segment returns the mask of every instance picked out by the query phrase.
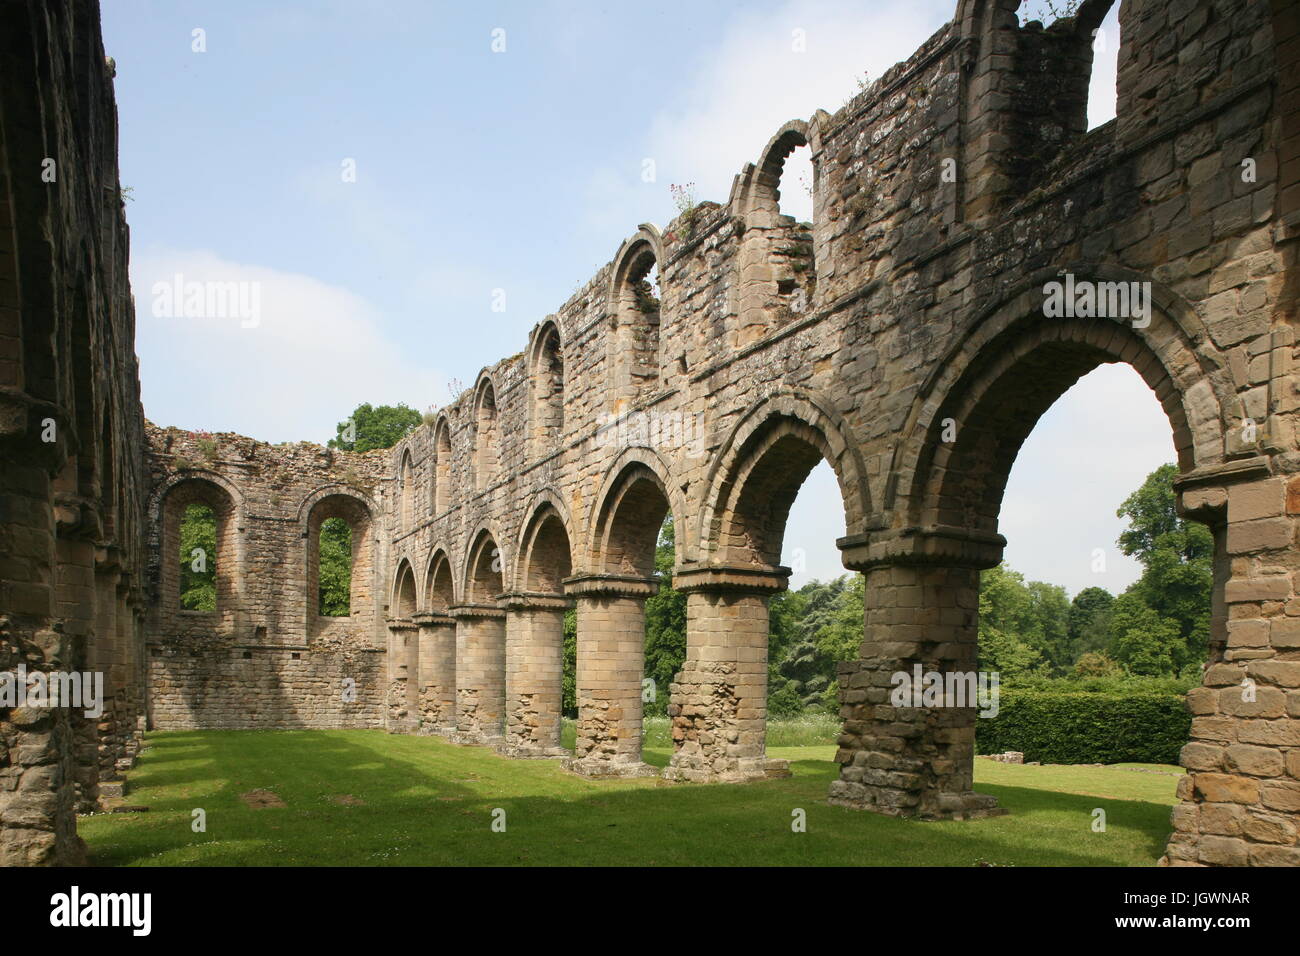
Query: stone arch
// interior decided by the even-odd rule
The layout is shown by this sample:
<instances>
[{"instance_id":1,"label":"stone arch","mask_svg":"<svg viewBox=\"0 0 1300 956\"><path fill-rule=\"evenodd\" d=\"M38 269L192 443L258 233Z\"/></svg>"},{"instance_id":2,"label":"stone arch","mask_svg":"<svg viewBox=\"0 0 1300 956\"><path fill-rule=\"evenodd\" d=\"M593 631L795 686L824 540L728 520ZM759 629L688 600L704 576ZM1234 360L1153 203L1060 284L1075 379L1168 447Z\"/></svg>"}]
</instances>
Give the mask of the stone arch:
<instances>
[{"instance_id":1,"label":"stone arch","mask_svg":"<svg viewBox=\"0 0 1300 956\"><path fill-rule=\"evenodd\" d=\"M625 574L648 577L654 572L654 551L664 517L670 511L682 521L690 514L676 490L667 463L653 450L646 448L630 448L625 451L607 471L590 524L586 554L590 572L602 574ZM676 561L680 565L686 556L683 534L676 537Z\"/></svg>"},{"instance_id":2,"label":"stone arch","mask_svg":"<svg viewBox=\"0 0 1300 956\"><path fill-rule=\"evenodd\" d=\"M457 602L456 583L453 563L445 546L437 545L433 550L426 569L422 608L427 612L446 614Z\"/></svg>"},{"instance_id":3,"label":"stone arch","mask_svg":"<svg viewBox=\"0 0 1300 956\"><path fill-rule=\"evenodd\" d=\"M467 552L461 588L462 600L470 604L494 604L505 590L504 582L509 579L506 556L499 544L501 539L491 527L485 525L480 527L470 539L471 545Z\"/></svg>"},{"instance_id":4,"label":"stone arch","mask_svg":"<svg viewBox=\"0 0 1300 956\"><path fill-rule=\"evenodd\" d=\"M179 602L180 572L178 559L180 544L180 525L186 510L191 504L202 504L211 508L216 520L215 590L216 596L216 613L225 621L233 620L242 591L243 559L240 533L243 522L243 502L238 490L231 482L215 472L187 470L171 476L157 487L151 501L155 539L160 545L156 553L159 564L158 576L160 605L170 614L182 613ZM183 613L210 613L187 611Z\"/></svg>"},{"instance_id":5,"label":"stone arch","mask_svg":"<svg viewBox=\"0 0 1300 956\"><path fill-rule=\"evenodd\" d=\"M339 621L372 620L375 608L374 585L378 562L377 533L374 517L378 512L376 504L365 494L346 484L334 483L318 488L305 497L298 510L298 523L304 547L303 553L306 608L309 634L334 621L319 614L319 572L321 527L327 519L336 518L343 520L351 529L351 579L349 616Z\"/></svg>"},{"instance_id":6,"label":"stone arch","mask_svg":"<svg viewBox=\"0 0 1300 956\"><path fill-rule=\"evenodd\" d=\"M481 376L475 389L473 406L475 445L474 454L474 486L477 491L485 490L495 483L499 473L500 463L500 440L496 391L493 381L486 371Z\"/></svg>"},{"instance_id":7,"label":"stone arch","mask_svg":"<svg viewBox=\"0 0 1300 956\"><path fill-rule=\"evenodd\" d=\"M808 121L793 119L785 123L764 147L748 181L748 187L744 209L746 227L765 227L775 224L779 213L779 186L785 162L797 148L812 146ZM814 177L818 167L814 162Z\"/></svg>"},{"instance_id":8,"label":"stone arch","mask_svg":"<svg viewBox=\"0 0 1300 956\"><path fill-rule=\"evenodd\" d=\"M405 447L402 452L399 470L399 491L398 495L399 509L399 526L402 532L410 531L414 524L414 486L415 478L410 447Z\"/></svg>"},{"instance_id":9,"label":"stone arch","mask_svg":"<svg viewBox=\"0 0 1300 956\"><path fill-rule=\"evenodd\" d=\"M656 392L662 383L662 359L660 346L661 298L652 293L646 280L652 270L664 264L663 243L658 227L647 223L640 226L635 234L622 243L613 261L607 298L607 312L610 318L607 353L616 401L623 405L636 402Z\"/></svg>"},{"instance_id":10,"label":"stone arch","mask_svg":"<svg viewBox=\"0 0 1300 956\"><path fill-rule=\"evenodd\" d=\"M440 414L434 428L430 474L432 511L436 516L445 512L451 507L452 451L449 420L445 414Z\"/></svg>"},{"instance_id":11,"label":"stone arch","mask_svg":"<svg viewBox=\"0 0 1300 956\"><path fill-rule=\"evenodd\" d=\"M570 523L558 495L548 490L535 497L527 512L530 517L523 526L517 549L518 559L515 569L515 590L528 593L557 595L563 593L563 580L572 575L573 568Z\"/></svg>"},{"instance_id":12,"label":"stone arch","mask_svg":"<svg viewBox=\"0 0 1300 956\"><path fill-rule=\"evenodd\" d=\"M562 339L557 321L550 317L536 329L530 343L528 364L530 392L529 415L530 419L529 440L532 458L546 457L559 449L564 429L565 373Z\"/></svg>"},{"instance_id":13,"label":"stone arch","mask_svg":"<svg viewBox=\"0 0 1300 956\"><path fill-rule=\"evenodd\" d=\"M394 576L391 593L389 618L408 622L415 614L419 605L419 599L416 579L410 558L404 557L399 560Z\"/></svg>"},{"instance_id":14,"label":"stone arch","mask_svg":"<svg viewBox=\"0 0 1300 956\"><path fill-rule=\"evenodd\" d=\"M736 422L715 457L708 474L696 538L701 559L777 565L786 516L800 487L820 459L828 462L835 474L842 498L847 536L861 533L871 512L870 495L865 469L848 423L828 408L830 404L806 393L791 391L760 400ZM743 546L745 538L753 539L753 546Z\"/></svg>"},{"instance_id":15,"label":"stone arch","mask_svg":"<svg viewBox=\"0 0 1300 956\"><path fill-rule=\"evenodd\" d=\"M1078 379L1101 363L1122 362L1132 365L1152 389L1171 421L1179 464L1184 473L1222 462L1225 452L1245 449L1224 446L1238 437L1227 425L1230 418L1242 419L1246 412L1226 363L1191 307L1158 283L1151 283L1150 324L1141 330L1110 318L1053 319L1043 316L1044 284L1062 278L1057 270L1045 269L1033 276L1018 293L983 314L934 369L913 404L894 455L884 506L910 525L967 526L973 530L996 531L996 513L1015 453L1043 412ZM998 463L990 474L992 484L968 485L959 495L972 504L963 509L943 496L956 494L955 476L975 466L968 456L980 454L975 444L961 436L971 426L997 429ZM1149 282L1140 274L1114 266L1073 267L1074 282ZM1023 383L1034 365L1032 394L1008 401L998 392ZM955 422L957 441L943 442L945 421ZM996 414L1001 403L1003 419L978 417ZM984 443L984 454L991 452L991 434Z\"/></svg>"}]
</instances>

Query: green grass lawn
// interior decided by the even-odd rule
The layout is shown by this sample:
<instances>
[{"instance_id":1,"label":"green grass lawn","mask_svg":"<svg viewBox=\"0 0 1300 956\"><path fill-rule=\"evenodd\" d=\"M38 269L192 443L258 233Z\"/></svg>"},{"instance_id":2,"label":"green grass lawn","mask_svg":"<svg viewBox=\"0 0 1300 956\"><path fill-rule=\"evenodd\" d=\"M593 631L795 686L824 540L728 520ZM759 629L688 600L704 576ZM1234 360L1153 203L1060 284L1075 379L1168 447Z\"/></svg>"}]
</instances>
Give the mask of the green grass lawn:
<instances>
[{"instance_id":1,"label":"green grass lawn","mask_svg":"<svg viewBox=\"0 0 1300 956\"><path fill-rule=\"evenodd\" d=\"M211 731L152 733L130 780L128 803L149 806L148 813L96 814L78 820L93 865L768 865L973 865L980 861L1005 865L1153 865L1163 850L1176 783L1175 767L1156 774L1117 767L1032 767L976 761L977 790L997 796L1010 815L969 822L920 823L826 805L827 784L835 777L834 746L771 746L768 754L790 760L794 777L742 785L681 785L655 780L591 781L563 772L556 761L506 759L485 749L450 745L438 739L358 730L324 731ZM647 762L664 765L671 750L653 725L648 730ZM252 810L240 796L257 789L273 791L285 806ZM806 810L806 833L791 832L793 810ZM191 831L194 808L206 810L206 832ZM1106 810L1106 832L1091 829L1096 806ZM495 808L505 809L506 831L492 832Z\"/></svg>"}]
</instances>

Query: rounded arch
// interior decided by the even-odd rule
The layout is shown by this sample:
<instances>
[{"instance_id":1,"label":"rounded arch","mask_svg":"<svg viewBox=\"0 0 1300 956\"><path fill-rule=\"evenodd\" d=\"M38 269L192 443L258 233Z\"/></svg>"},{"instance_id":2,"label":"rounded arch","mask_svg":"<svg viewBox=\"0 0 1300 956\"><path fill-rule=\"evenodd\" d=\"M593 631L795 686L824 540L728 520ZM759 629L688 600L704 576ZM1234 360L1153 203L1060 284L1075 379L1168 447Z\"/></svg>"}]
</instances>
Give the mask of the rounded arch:
<instances>
[{"instance_id":1,"label":"rounded arch","mask_svg":"<svg viewBox=\"0 0 1300 956\"><path fill-rule=\"evenodd\" d=\"M526 513L529 517L522 527L516 551L519 557L515 567L514 590L535 593L558 594L563 592L562 580L572 575L573 565L571 525L566 511L558 495L548 489L535 496Z\"/></svg>"},{"instance_id":2,"label":"rounded arch","mask_svg":"<svg viewBox=\"0 0 1300 956\"><path fill-rule=\"evenodd\" d=\"M670 510L675 517L689 514L673 481L671 471L662 457L649 448L635 447L625 450L607 471L589 526L586 553L590 571L596 573L631 574L648 577L654 573L654 552L664 517ZM678 565L682 564L687 553L683 535L676 535L675 556Z\"/></svg>"},{"instance_id":3,"label":"rounded arch","mask_svg":"<svg viewBox=\"0 0 1300 956\"><path fill-rule=\"evenodd\" d=\"M419 600L417 584L411 561L406 557L402 557L398 563L393 580L390 601L390 618L401 620L410 620L419 606Z\"/></svg>"},{"instance_id":4,"label":"rounded arch","mask_svg":"<svg viewBox=\"0 0 1300 956\"><path fill-rule=\"evenodd\" d=\"M505 591L504 582L509 579L507 555L499 548L501 539L494 529L488 525L481 525L470 539L471 545L467 552L461 587L462 600L471 604L494 604Z\"/></svg>"},{"instance_id":5,"label":"rounded arch","mask_svg":"<svg viewBox=\"0 0 1300 956\"><path fill-rule=\"evenodd\" d=\"M400 512L400 529L404 532L411 530L414 522L414 487L415 477L410 446L402 448L399 470L399 478L400 484L398 497Z\"/></svg>"},{"instance_id":6,"label":"rounded arch","mask_svg":"<svg viewBox=\"0 0 1300 956\"><path fill-rule=\"evenodd\" d=\"M771 138L761 151L758 162L747 170L743 178L745 192L742 203L742 213L746 227L767 227L775 224L780 209L780 183L786 161L796 149L807 147L815 153L809 122L798 119L793 119L786 122ZM812 167L815 181L819 171L815 160ZM816 182L814 181L814 195L816 194Z\"/></svg>"},{"instance_id":7,"label":"rounded arch","mask_svg":"<svg viewBox=\"0 0 1300 956\"><path fill-rule=\"evenodd\" d=\"M158 572L161 603L172 613L180 610L181 573L180 568L181 526L187 509L192 505L206 505L215 517L216 554L209 558L214 570L216 613L224 614L231 611L239 593L243 562L240 528L243 522L243 500L236 485L217 473L201 469L187 469L169 476L154 489L150 502L152 527L151 536L160 545L154 552L159 563Z\"/></svg>"},{"instance_id":8,"label":"rounded arch","mask_svg":"<svg viewBox=\"0 0 1300 956\"><path fill-rule=\"evenodd\" d=\"M840 490L847 536L863 532L871 507L866 472L849 424L831 409L830 403L804 392L790 391L772 395L755 404L736 422L715 457L706 479L704 501L695 538L701 559L744 560L771 565L779 563L786 518L800 487L814 467L824 459L832 468Z\"/></svg>"},{"instance_id":9,"label":"rounded arch","mask_svg":"<svg viewBox=\"0 0 1300 956\"><path fill-rule=\"evenodd\" d=\"M563 342L558 323L554 317L550 317L534 330L529 347L528 370L530 394L529 412L530 422L529 437L532 457L543 457L558 449L564 430L565 366L563 354Z\"/></svg>"},{"instance_id":10,"label":"rounded arch","mask_svg":"<svg viewBox=\"0 0 1300 956\"><path fill-rule=\"evenodd\" d=\"M452 451L450 421L445 413L439 415L434 427L432 449L433 461L431 467L431 503L434 516L445 513L451 506Z\"/></svg>"},{"instance_id":11,"label":"rounded arch","mask_svg":"<svg viewBox=\"0 0 1300 956\"><path fill-rule=\"evenodd\" d=\"M647 223L641 225L635 234L622 243L613 261L607 298L610 333L607 337L608 366L612 371L616 400L623 403L634 401L658 388L662 379L662 359L660 347L661 296L651 288L648 277L665 262L662 237L657 227Z\"/></svg>"},{"instance_id":12,"label":"rounded arch","mask_svg":"<svg viewBox=\"0 0 1300 956\"><path fill-rule=\"evenodd\" d=\"M454 565L448 549L441 544L433 549L426 569L422 608L426 611L438 613L447 613L450 608L458 603Z\"/></svg>"},{"instance_id":13,"label":"rounded arch","mask_svg":"<svg viewBox=\"0 0 1300 956\"><path fill-rule=\"evenodd\" d=\"M474 469L475 489L481 492L493 484L498 474L500 458L497 397L495 384L490 374L485 369L480 375L475 387L473 405L473 416L475 440Z\"/></svg>"},{"instance_id":14,"label":"rounded arch","mask_svg":"<svg viewBox=\"0 0 1300 956\"><path fill-rule=\"evenodd\" d=\"M1043 269L1003 302L985 311L933 370L914 402L895 453L884 505L912 525L941 525L993 532L1002 492L1019 448L1042 414L1075 382L1100 364L1122 362L1132 366L1157 396L1171 423L1179 466L1184 473L1221 462L1226 452L1249 452L1249 448L1226 447L1238 437L1227 421L1246 414L1228 365L1211 340L1193 309L1171 291L1135 272L1117 267L1078 266L1065 270ZM1110 318L1050 318L1043 315L1046 282L1061 281L1067 271L1075 283L1150 283L1149 321L1144 324Z\"/></svg>"},{"instance_id":15,"label":"rounded arch","mask_svg":"<svg viewBox=\"0 0 1300 956\"><path fill-rule=\"evenodd\" d=\"M348 484L332 483L320 487L305 496L299 508L297 519L304 550L305 588L309 621L321 617L320 576L322 527L329 519L340 519L348 526L350 537L348 612L343 618L352 620L369 615L373 611L375 583L376 542L375 515L379 513L376 504L368 496Z\"/></svg>"}]
</instances>

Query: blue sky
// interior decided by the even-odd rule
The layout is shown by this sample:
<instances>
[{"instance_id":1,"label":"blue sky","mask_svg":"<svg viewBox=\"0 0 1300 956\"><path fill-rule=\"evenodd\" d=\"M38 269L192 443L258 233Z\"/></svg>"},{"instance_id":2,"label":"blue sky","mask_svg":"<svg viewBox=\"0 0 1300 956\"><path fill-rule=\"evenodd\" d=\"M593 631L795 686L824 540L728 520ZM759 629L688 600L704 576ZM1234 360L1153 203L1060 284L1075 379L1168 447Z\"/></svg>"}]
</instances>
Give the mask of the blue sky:
<instances>
[{"instance_id":1,"label":"blue sky","mask_svg":"<svg viewBox=\"0 0 1300 956\"><path fill-rule=\"evenodd\" d=\"M776 0L740 3L458 3L340 0L204 3L103 0L105 50L116 60L122 182L131 188L132 272L145 413L159 425L235 431L270 441L325 440L359 402L439 406L450 400L450 382L472 383L479 369L524 348L529 330L591 277L641 221L665 224L674 211L669 184L695 182L697 198L725 201L733 177L785 120L840 106L859 86L909 54L952 15L956 0ZM1118 560L1103 582L1089 571L1092 546L1114 551L1114 508L1150 469L1173 456L1168 426L1149 391L1127 370L1103 369L1070 392L1036 430L1013 476L1003 520L1012 566L1075 591L1094 582L1121 589L1134 572ZM256 282L262 292L258 323L155 315L154 287L179 273L187 279ZM844 531L828 469L817 470L794 508L786 548L804 550L804 578L841 572L832 540ZM1113 92L1099 68L1097 121L1113 112ZM805 218L797 190L786 187L782 206ZM1131 453L1113 462L1119 432ZM794 51L793 31L803 30L807 52ZM493 52L494 30L504 30L504 52ZM655 181L642 181L647 158L655 163ZM505 311L491 308L497 289L505 292ZM1073 458L1073 475L1051 470ZM1087 481L1076 474L1082 462L1094 469Z\"/></svg>"}]
</instances>

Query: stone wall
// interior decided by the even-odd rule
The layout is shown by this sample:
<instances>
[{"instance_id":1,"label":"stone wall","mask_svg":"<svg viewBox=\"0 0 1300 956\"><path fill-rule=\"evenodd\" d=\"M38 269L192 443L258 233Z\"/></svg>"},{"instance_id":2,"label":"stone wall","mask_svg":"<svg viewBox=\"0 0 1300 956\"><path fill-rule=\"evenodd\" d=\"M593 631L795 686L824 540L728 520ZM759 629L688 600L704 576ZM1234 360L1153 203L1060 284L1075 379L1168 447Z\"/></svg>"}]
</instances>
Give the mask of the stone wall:
<instances>
[{"instance_id":1,"label":"stone wall","mask_svg":"<svg viewBox=\"0 0 1300 956\"><path fill-rule=\"evenodd\" d=\"M150 586L147 650L150 726L155 729L311 727L385 727L386 651L382 620L387 601L380 571L385 565L384 519L376 501L383 498L385 456L381 453L355 454L305 443L270 445L232 434L202 434L148 426ZM217 522L217 554L203 556L216 567L216 611L186 610L179 601L180 567L192 559L181 551L179 529L186 507L194 503L211 507ZM332 516L343 519L352 530L352 571L350 613L346 618L321 616L317 574L321 523Z\"/></svg>"},{"instance_id":2,"label":"stone wall","mask_svg":"<svg viewBox=\"0 0 1300 956\"><path fill-rule=\"evenodd\" d=\"M88 3L10 5L24 21L5 32L4 158L12 252L0 282L5 414L4 531L18 560L3 566L7 645L50 667L111 628L126 718L138 685L140 548L148 515L148 660L153 726L281 726L379 726L495 745L518 757L554 753L562 612L577 608L578 744L565 766L593 776L654 774L641 760L644 600L655 590L655 539L666 512L676 519L676 584L688 593L687 662L668 690L676 750L666 775L683 781L746 780L777 772L765 754L767 600L789 577L781 562L790 505L810 470L825 459L835 471L844 510L843 564L865 575L866 611L860 657L841 671L842 729L833 803L925 819L997 813L994 799L972 792L974 708L895 708L885 692L894 671L966 672L976 665L978 572L1002 558L998 516L1011 463L1041 414L1080 377L1103 362L1127 362L1141 374L1168 414L1178 458L1180 508L1213 529L1217 548L1211 658L1196 710L1167 863L1298 864L1300 685L1292 621L1300 619L1294 266L1300 219L1300 118L1295 5L1234 0L1126 0L1121 9L1118 119L1085 133L1091 37L1113 0L1085 0L1075 20L1019 27L1015 0L959 0L953 21L837 111L789 121L736 177L725 203L703 202L661 230L643 224L587 285L535 327L523 351L482 370L474 386L390 451L363 456L149 429L148 472L120 449L143 448L130 343L120 203L97 201L111 171L110 95L97 38L75 63L91 65L89 113L57 53L99 36ZM75 720L7 717L5 780L33 781L0 807L0 851L12 862L61 860L71 853ZM217 611L194 615L178 607L178 516L198 500L218 514ZM321 519L347 519L360 539L350 619L316 615L313 543ZM789 152L806 144L813 154L814 222L801 225L780 213L779 177ZM51 148L103 156L69 191L55 193L15 174ZM1107 294L1106 306L1055 316L1047 305L1051 282ZM65 426L57 449L36 443L32 424L48 408ZM107 486L119 489L113 537L96 524ZM331 687L355 674L357 702L334 701ZM71 252L88 234L101 252L89 265ZM1149 299L1149 311L1121 305L1119 285ZM91 288L110 308L82 308ZM112 720L100 740L126 740ZM659 296L644 281L657 265Z\"/></svg>"},{"instance_id":3,"label":"stone wall","mask_svg":"<svg viewBox=\"0 0 1300 956\"><path fill-rule=\"evenodd\" d=\"M0 671L99 672L105 676L106 709L98 720L87 719L82 708L0 707L0 865L77 863L85 852L75 832L75 810L92 808L134 755L143 718L144 508L147 494L143 461L144 429L134 348L134 314L127 277L128 239L117 169L117 125L111 67L104 58L96 3L14 1L0 9Z\"/></svg>"}]
</instances>

